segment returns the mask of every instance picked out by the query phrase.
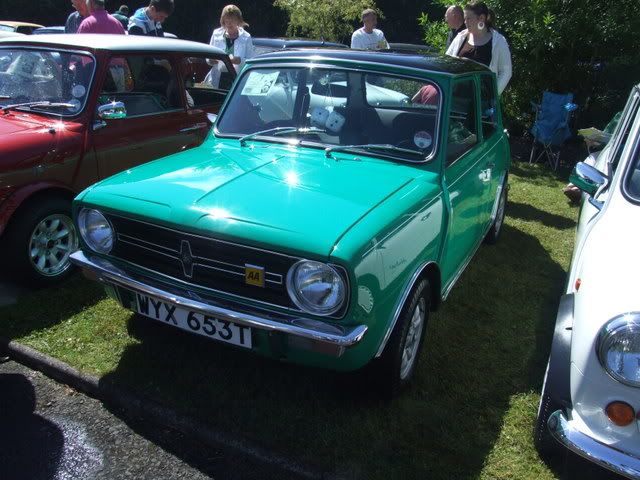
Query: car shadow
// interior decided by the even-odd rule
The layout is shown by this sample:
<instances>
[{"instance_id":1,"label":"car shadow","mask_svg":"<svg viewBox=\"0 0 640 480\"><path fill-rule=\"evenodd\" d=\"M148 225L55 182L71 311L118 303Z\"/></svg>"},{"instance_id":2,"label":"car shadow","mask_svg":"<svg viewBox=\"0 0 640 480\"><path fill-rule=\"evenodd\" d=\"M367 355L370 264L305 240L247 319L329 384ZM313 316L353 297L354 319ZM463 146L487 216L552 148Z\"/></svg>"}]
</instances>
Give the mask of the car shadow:
<instances>
[{"instance_id":1,"label":"car shadow","mask_svg":"<svg viewBox=\"0 0 640 480\"><path fill-rule=\"evenodd\" d=\"M35 289L22 292L15 304L0 306L0 336L15 339L25 336L32 332L42 330L52 326L97 303L106 296L101 286L94 282L88 282L80 273L76 273L64 281L47 288Z\"/></svg>"},{"instance_id":2,"label":"car shadow","mask_svg":"<svg viewBox=\"0 0 640 480\"><path fill-rule=\"evenodd\" d=\"M520 220L540 222L546 226L558 229L567 229L575 227L575 221L564 216L555 214L541 210L529 204L521 203L510 201L508 205L509 213L509 217L520 219Z\"/></svg>"},{"instance_id":3,"label":"car shadow","mask_svg":"<svg viewBox=\"0 0 640 480\"><path fill-rule=\"evenodd\" d=\"M17 480L24 479L50 479L55 478L59 468L64 450L64 435L58 426L34 412L36 404L36 396L34 388L30 381L22 375L4 373L0 375L0 478Z\"/></svg>"},{"instance_id":4,"label":"car shadow","mask_svg":"<svg viewBox=\"0 0 640 480\"><path fill-rule=\"evenodd\" d=\"M370 386L366 377L357 373L343 374L302 367L260 357L132 315L129 321L129 333L141 341L126 348L116 368L100 380L143 395L215 428L256 441L261 445L352 478L386 478L391 470L402 478L466 478L479 476L502 431L505 416L514 397L540 388L565 272L536 238L506 224L498 245L481 248L439 312L432 315L415 383L399 397L388 402Z\"/></svg>"}]
</instances>

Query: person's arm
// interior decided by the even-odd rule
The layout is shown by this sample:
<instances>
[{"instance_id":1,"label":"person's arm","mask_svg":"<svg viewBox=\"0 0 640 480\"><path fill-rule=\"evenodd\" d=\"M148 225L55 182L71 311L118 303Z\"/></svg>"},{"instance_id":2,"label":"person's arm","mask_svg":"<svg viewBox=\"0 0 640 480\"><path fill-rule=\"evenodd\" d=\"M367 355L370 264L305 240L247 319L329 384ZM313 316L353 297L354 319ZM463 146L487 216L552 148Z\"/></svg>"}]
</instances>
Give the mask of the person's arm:
<instances>
[{"instance_id":1,"label":"person's arm","mask_svg":"<svg viewBox=\"0 0 640 480\"><path fill-rule=\"evenodd\" d=\"M512 74L512 64L510 51L505 38L501 37L497 51L498 55L497 70L497 78L498 94L500 95L504 90L510 81Z\"/></svg>"},{"instance_id":2,"label":"person's arm","mask_svg":"<svg viewBox=\"0 0 640 480\"><path fill-rule=\"evenodd\" d=\"M130 25L128 31L129 34L132 35L140 35L144 36L145 35L144 30L140 27L136 25Z\"/></svg>"},{"instance_id":3,"label":"person's arm","mask_svg":"<svg viewBox=\"0 0 640 480\"><path fill-rule=\"evenodd\" d=\"M352 49L363 48L359 39L358 30L356 30L352 35L351 40L351 44L350 46Z\"/></svg>"},{"instance_id":4,"label":"person's arm","mask_svg":"<svg viewBox=\"0 0 640 480\"><path fill-rule=\"evenodd\" d=\"M388 42L383 32L381 30L381 34L382 38L380 42L379 48L382 49L389 49L390 47Z\"/></svg>"}]
</instances>

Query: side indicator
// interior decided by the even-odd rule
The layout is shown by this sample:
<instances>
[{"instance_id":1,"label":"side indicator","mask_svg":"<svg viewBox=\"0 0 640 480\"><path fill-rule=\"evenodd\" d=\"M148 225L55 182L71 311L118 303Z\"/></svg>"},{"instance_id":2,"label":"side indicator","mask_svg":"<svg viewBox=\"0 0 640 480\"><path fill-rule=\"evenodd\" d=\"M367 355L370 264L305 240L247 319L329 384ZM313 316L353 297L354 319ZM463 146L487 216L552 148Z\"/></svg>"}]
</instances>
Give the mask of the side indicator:
<instances>
[{"instance_id":1,"label":"side indicator","mask_svg":"<svg viewBox=\"0 0 640 480\"><path fill-rule=\"evenodd\" d=\"M579 277L577 280L576 278L575 286L575 290L578 291L581 285L581 280Z\"/></svg>"}]
</instances>

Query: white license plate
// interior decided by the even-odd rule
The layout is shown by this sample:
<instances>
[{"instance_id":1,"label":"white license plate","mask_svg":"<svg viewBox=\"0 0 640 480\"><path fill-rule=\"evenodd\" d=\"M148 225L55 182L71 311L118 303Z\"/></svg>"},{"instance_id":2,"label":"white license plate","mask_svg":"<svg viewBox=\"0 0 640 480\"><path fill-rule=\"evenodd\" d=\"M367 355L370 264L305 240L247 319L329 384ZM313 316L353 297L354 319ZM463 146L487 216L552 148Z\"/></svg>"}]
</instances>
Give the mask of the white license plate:
<instances>
[{"instance_id":1,"label":"white license plate","mask_svg":"<svg viewBox=\"0 0 640 480\"><path fill-rule=\"evenodd\" d=\"M245 348L252 348L251 328L197 312L138 293L132 292L136 299L132 303L132 308L140 314L144 316L181 329L186 331L204 336L215 340L233 344Z\"/></svg>"}]
</instances>

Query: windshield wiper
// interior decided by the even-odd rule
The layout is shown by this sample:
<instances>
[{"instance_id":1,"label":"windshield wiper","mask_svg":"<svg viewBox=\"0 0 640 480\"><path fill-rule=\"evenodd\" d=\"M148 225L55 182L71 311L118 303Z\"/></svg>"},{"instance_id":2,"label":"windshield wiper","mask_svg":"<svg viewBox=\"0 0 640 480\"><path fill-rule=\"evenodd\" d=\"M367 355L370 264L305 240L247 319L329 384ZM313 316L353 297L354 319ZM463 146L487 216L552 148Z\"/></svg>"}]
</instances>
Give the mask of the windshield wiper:
<instances>
[{"instance_id":1,"label":"windshield wiper","mask_svg":"<svg viewBox=\"0 0 640 480\"><path fill-rule=\"evenodd\" d=\"M4 106L0 106L0 110L2 110L6 113L10 110L18 108L29 108L33 107L48 108L74 108L77 106L71 103L60 102L38 101L33 101L31 102L27 102L9 105Z\"/></svg>"},{"instance_id":2,"label":"windshield wiper","mask_svg":"<svg viewBox=\"0 0 640 480\"><path fill-rule=\"evenodd\" d=\"M331 153L335 151L364 150L378 150L424 156L424 152L419 150L410 149L399 147L389 144L364 144L360 145L339 145L331 147L327 147L325 150L325 156L329 158L331 157Z\"/></svg>"},{"instance_id":3,"label":"windshield wiper","mask_svg":"<svg viewBox=\"0 0 640 480\"><path fill-rule=\"evenodd\" d=\"M239 139L241 146L246 146L246 141L257 136L271 134L274 136L281 135L289 133L312 134L319 133L325 133L327 130L315 127L275 127L273 128L256 132L243 136Z\"/></svg>"}]
</instances>

